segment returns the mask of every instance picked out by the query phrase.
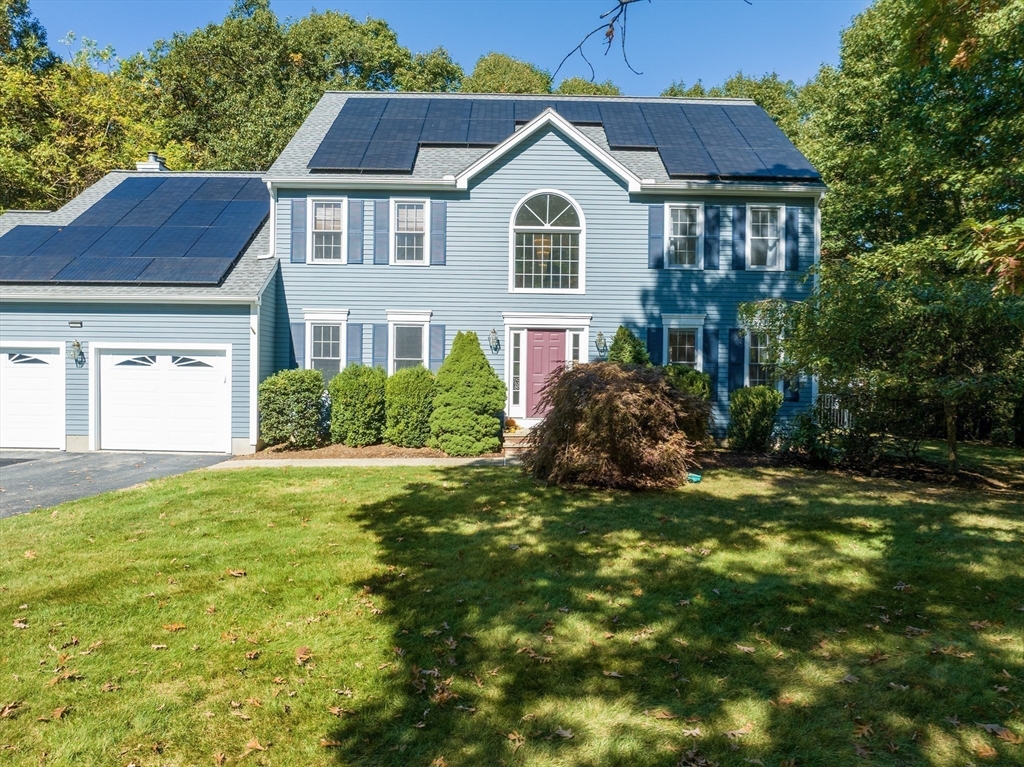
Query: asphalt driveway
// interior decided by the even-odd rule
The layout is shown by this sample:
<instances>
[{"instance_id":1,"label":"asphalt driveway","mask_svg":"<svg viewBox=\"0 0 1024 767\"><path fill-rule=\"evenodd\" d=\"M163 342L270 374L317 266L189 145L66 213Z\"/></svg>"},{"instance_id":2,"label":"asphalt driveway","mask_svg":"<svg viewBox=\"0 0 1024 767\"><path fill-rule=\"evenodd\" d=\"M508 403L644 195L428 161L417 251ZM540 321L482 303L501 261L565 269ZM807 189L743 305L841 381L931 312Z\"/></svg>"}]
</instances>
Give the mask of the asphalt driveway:
<instances>
[{"instance_id":1,"label":"asphalt driveway","mask_svg":"<svg viewBox=\"0 0 1024 767\"><path fill-rule=\"evenodd\" d=\"M0 450L0 518L7 517L114 490L130 487L148 480L178 474L224 462L229 456L214 454L149 453L128 453L106 452L74 453L40 451Z\"/></svg>"}]
</instances>

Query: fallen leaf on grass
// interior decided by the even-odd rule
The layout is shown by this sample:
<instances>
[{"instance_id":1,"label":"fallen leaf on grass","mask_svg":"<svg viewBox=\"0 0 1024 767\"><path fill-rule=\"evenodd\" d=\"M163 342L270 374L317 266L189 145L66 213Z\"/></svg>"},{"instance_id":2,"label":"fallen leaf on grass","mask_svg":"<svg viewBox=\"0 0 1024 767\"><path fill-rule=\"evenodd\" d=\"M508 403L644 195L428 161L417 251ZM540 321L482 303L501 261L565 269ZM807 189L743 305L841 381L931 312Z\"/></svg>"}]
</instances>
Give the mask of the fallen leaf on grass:
<instances>
[{"instance_id":1,"label":"fallen leaf on grass","mask_svg":"<svg viewBox=\"0 0 1024 767\"><path fill-rule=\"evenodd\" d=\"M873 735L873 729L871 725L866 723L864 724L856 724L854 728L854 736L860 738L866 738Z\"/></svg>"},{"instance_id":2,"label":"fallen leaf on grass","mask_svg":"<svg viewBox=\"0 0 1024 767\"><path fill-rule=\"evenodd\" d=\"M251 717L243 712L239 710L231 710L230 714L239 718L245 721L250 721Z\"/></svg>"},{"instance_id":3,"label":"fallen leaf on grass","mask_svg":"<svg viewBox=\"0 0 1024 767\"><path fill-rule=\"evenodd\" d=\"M75 670L65 671L59 673L53 677L47 682L47 686L53 686L63 681L82 679L76 668Z\"/></svg>"},{"instance_id":4,"label":"fallen leaf on grass","mask_svg":"<svg viewBox=\"0 0 1024 767\"><path fill-rule=\"evenodd\" d=\"M26 550L23 556L27 559L35 559L36 557L36 552L33 550Z\"/></svg>"},{"instance_id":5,"label":"fallen leaf on grass","mask_svg":"<svg viewBox=\"0 0 1024 767\"><path fill-rule=\"evenodd\" d=\"M877 651L870 656L861 661L862 664L866 664L875 665L885 660L889 659L890 655Z\"/></svg>"},{"instance_id":6,"label":"fallen leaf on grass","mask_svg":"<svg viewBox=\"0 0 1024 767\"><path fill-rule=\"evenodd\" d=\"M514 730L507 735L507 738L511 741L513 748L513 752L516 752L525 742L525 737L518 732Z\"/></svg>"},{"instance_id":7,"label":"fallen leaf on grass","mask_svg":"<svg viewBox=\"0 0 1024 767\"><path fill-rule=\"evenodd\" d=\"M448 767L448 763L446 761L443 756L440 756L430 763L429 767Z\"/></svg>"},{"instance_id":8,"label":"fallen leaf on grass","mask_svg":"<svg viewBox=\"0 0 1024 767\"><path fill-rule=\"evenodd\" d=\"M603 676L619 679L623 678L622 674L616 671L603 671Z\"/></svg>"},{"instance_id":9,"label":"fallen leaf on grass","mask_svg":"<svg viewBox=\"0 0 1024 767\"><path fill-rule=\"evenodd\" d=\"M854 684L859 681L858 677L851 674L847 674L847 675L843 677L840 681L840 683L845 684Z\"/></svg>"},{"instance_id":10,"label":"fallen leaf on grass","mask_svg":"<svg viewBox=\"0 0 1024 767\"><path fill-rule=\"evenodd\" d=\"M737 643L736 647L741 651L748 654L751 654L755 652L755 648L750 646L745 646Z\"/></svg>"},{"instance_id":11,"label":"fallen leaf on grass","mask_svg":"<svg viewBox=\"0 0 1024 767\"><path fill-rule=\"evenodd\" d=\"M678 718L678 715L675 714L663 709L657 710L646 710L642 713L646 716L652 717L656 719L667 720Z\"/></svg>"},{"instance_id":12,"label":"fallen leaf on grass","mask_svg":"<svg viewBox=\"0 0 1024 767\"><path fill-rule=\"evenodd\" d=\"M855 750L856 756L867 759L871 756L871 751L868 747L860 745L861 744L854 743Z\"/></svg>"},{"instance_id":13,"label":"fallen leaf on grass","mask_svg":"<svg viewBox=\"0 0 1024 767\"><path fill-rule=\"evenodd\" d=\"M216 612L216 608L215 605L211 605L206 608L205 612L212 615Z\"/></svg>"},{"instance_id":14,"label":"fallen leaf on grass","mask_svg":"<svg viewBox=\"0 0 1024 767\"><path fill-rule=\"evenodd\" d=\"M335 747L339 747L343 745L340 741L325 739L327 738L321 738L320 742L320 746L326 748Z\"/></svg>"},{"instance_id":15,"label":"fallen leaf on grass","mask_svg":"<svg viewBox=\"0 0 1024 767\"><path fill-rule=\"evenodd\" d=\"M25 621L21 619L16 619L18 620L14 620L12 624L14 628L19 629L27 629L28 625Z\"/></svg>"},{"instance_id":16,"label":"fallen leaf on grass","mask_svg":"<svg viewBox=\"0 0 1024 767\"><path fill-rule=\"evenodd\" d=\"M240 758L245 756L255 751L266 751L267 747L260 744L257 738L254 737L247 743L244 751Z\"/></svg>"},{"instance_id":17,"label":"fallen leaf on grass","mask_svg":"<svg viewBox=\"0 0 1024 767\"><path fill-rule=\"evenodd\" d=\"M176 622L163 625L164 630L171 632L176 632L184 630L186 628L185 624Z\"/></svg>"},{"instance_id":18,"label":"fallen leaf on grass","mask_svg":"<svg viewBox=\"0 0 1024 767\"><path fill-rule=\"evenodd\" d=\"M726 731L725 734L730 740L734 740L752 732L752 723L748 722L742 727L735 730Z\"/></svg>"},{"instance_id":19,"label":"fallen leaf on grass","mask_svg":"<svg viewBox=\"0 0 1024 767\"><path fill-rule=\"evenodd\" d=\"M903 691L909 690L909 685L904 685L898 684L894 682L889 682L888 686L893 689Z\"/></svg>"},{"instance_id":20,"label":"fallen leaf on grass","mask_svg":"<svg viewBox=\"0 0 1024 767\"><path fill-rule=\"evenodd\" d=\"M997 750L988 744L983 743L976 747L975 752L976 755L981 758L990 759L996 757L998 754Z\"/></svg>"},{"instance_id":21,"label":"fallen leaf on grass","mask_svg":"<svg viewBox=\"0 0 1024 767\"><path fill-rule=\"evenodd\" d=\"M228 568L226 571L228 575L238 578L245 577L246 575L246 570Z\"/></svg>"},{"instance_id":22,"label":"fallen leaf on grass","mask_svg":"<svg viewBox=\"0 0 1024 767\"><path fill-rule=\"evenodd\" d=\"M685 737L689 737L698 738L702 735L701 731L699 727L695 727L691 729L683 729L681 734Z\"/></svg>"},{"instance_id":23,"label":"fallen leaf on grass","mask_svg":"<svg viewBox=\"0 0 1024 767\"><path fill-rule=\"evenodd\" d=\"M982 631L990 627L990 621L986 620L980 621L972 621L969 625L976 631Z\"/></svg>"},{"instance_id":24,"label":"fallen leaf on grass","mask_svg":"<svg viewBox=\"0 0 1024 767\"><path fill-rule=\"evenodd\" d=\"M167 649L169 647L165 644L155 644L151 645L151 647L154 651L163 650Z\"/></svg>"},{"instance_id":25,"label":"fallen leaf on grass","mask_svg":"<svg viewBox=\"0 0 1024 767\"><path fill-rule=\"evenodd\" d=\"M912 590L912 587L908 584L907 584L902 581L898 581L896 585L892 589L903 592Z\"/></svg>"},{"instance_id":26,"label":"fallen leaf on grass","mask_svg":"<svg viewBox=\"0 0 1024 767\"><path fill-rule=\"evenodd\" d=\"M218 752L220 753L215 753L213 757L215 764L219 766L224 765L227 759L226 755L222 752Z\"/></svg>"},{"instance_id":27,"label":"fallen leaf on grass","mask_svg":"<svg viewBox=\"0 0 1024 767\"><path fill-rule=\"evenodd\" d=\"M258 659L260 655L260 651L252 651L244 653L246 660L254 660Z\"/></svg>"},{"instance_id":28,"label":"fallen leaf on grass","mask_svg":"<svg viewBox=\"0 0 1024 767\"><path fill-rule=\"evenodd\" d=\"M310 648L304 646L298 648L295 652L295 657L296 665L304 665L310 661L312 657L312 653Z\"/></svg>"},{"instance_id":29,"label":"fallen leaf on grass","mask_svg":"<svg viewBox=\"0 0 1024 767\"><path fill-rule=\"evenodd\" d=\"M0 719L13 718L14 712L23 706L23 703L19 701L15 701L1 706L0 709Z\"/></svg>"},{"instance_id":30,"label":"fallen leaf on grass","mask_svg":"<svg viewBox=\"0 0 1024 767\"><path fill-rule=\"evenodd\" d=\"M340 718L347 714L354 714L355 712L349 709L338 707L328 707L328 711L333 715Z\"/></svg>"},{"instance_id":31,"label":"fallen leaf on grass","mask_svg":"<svg viewBox=\"0 0 1024 767\"><path fill-rule=\"evenodd\" d=\"M566 739L570 739L574 737L574 735L571 730L564 729L560 728L555 728L554 734L562 738Z\"/></svg>"},{"instance_id":32,"label":"fallen leaf on grass","mask_svg":"<svg viewBox=\"0 0 1024 767\"><path fill-rule=\"evenodd\" d=\"M100 688L102 692L112 692L121 689L120 686L115 684L111 682L104 683Z\"/></svg>"}]
</instances>

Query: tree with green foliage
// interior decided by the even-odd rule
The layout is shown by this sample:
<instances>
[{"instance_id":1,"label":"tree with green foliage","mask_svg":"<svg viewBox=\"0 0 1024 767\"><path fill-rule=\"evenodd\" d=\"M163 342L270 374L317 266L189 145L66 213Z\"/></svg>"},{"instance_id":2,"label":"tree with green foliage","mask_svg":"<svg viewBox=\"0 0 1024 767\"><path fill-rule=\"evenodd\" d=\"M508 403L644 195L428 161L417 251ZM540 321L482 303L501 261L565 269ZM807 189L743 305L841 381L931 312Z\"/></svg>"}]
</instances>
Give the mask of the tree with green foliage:
<instances>
[{"instance_id":1,"label":"tree with green foliage","mask_svg":"<svg viewBox=\"0 0 1024 767\"><path fill-rule=\"evenodd\" d=\"M328 385L331 402L331 422L330 431L332 441L352 447L359 447L381 443L385 424L385 396L387 376L384 368L350 364L332 378Z\"/></svg>"},{"instance_id":2,"label":"tree with green foliage","mask_svg":"<svg viewBox=\"0 0 1024 767\"><path fill-rule=\"evenodd\" d=\"M801 89L791 80L783 80L774 72L765 74L760 77L745 76L741 70L725 81L722 85L706 88L699 79L693 86L686 86L684 82L673 82L661 95L665 97L712 98L749 98L762 107L790 139L794 141L798 140L802 115L799 97Z\"/></svg>"},{"instance_id":3,"label":"tree with green foliage","mask_svg":"<svg viewBox=\"0 0 1024 767\"><path fill-rule=\"evenodd\" d=\"M500 413L504 407L506 393L505 384L497 375L484 355L476 333L459 331L454 338L451 349L437 374L434 410L430 417L430 445L452 456L471 456L497 451L501 444L502 423Z\"/></svg>"},{"instance_id":4,"label":"tree with green foliage","mask_svg":"<svg viewBox=\"0 0 1024 767\"><path fill-rule=\"evenodd\" d=\"M608 361L623 365L639 365L648 366L652 364L646 344L628 328L620 325L614 336L608 352Z\"/></svg>"},{"instance_id":5,"label":"tree with green foliage","mask_svg":"<svg viewBox=\"0 0 1024 767\"><path fill-rule=\"evenodd\" d=\"M552 78L549 73L532 64L501 53L492 52L478 59L472 73L462 80L460 91L467 93L547 94L552 91Z\"/></svg>"},{"instance_id":6,"label":"tree with green foliage","mask_svg":"<svg viewBox=\"0 0 1024 767\"><path fill-rule=\"evenodd\" d=\"M419 365L398 370L387 380L385 400L386 404L386 423L383 435L384 441L397 446L416 448L425 446L430 436L430 421L435 393L435 382L433 374L426 368Z\"/></svg>"},{"instance_id":7,"label":"tree with green foliage","mask_svg":"<svg viewBox=\"0 0 1024 767\"><path fill-rule=\"evenodd\" d=\"M608 96L621 95L620 90L612 81L596 82L578 76L564 79L554 92L559 94L570 95L585 95Z\"/></svg>"},{"instance_id":8,"label":"tree with green foliage","mask_svg":"<svg viewBox=\"0 0 1024 767\"><path fill-rule=\"evenodd\" d=\"M48 46L46 31L36 17L30 12L28 0L0 0L0 63L9 66L16 67L35 74L41 73L58 63L59 59Z\"/></svg>"},{"instance_id":9,"label":"tree with green foliage","mask_svg":"<svg viewBox=\"0 0 1024 767\"><path fill-rule=\"evenodd\" d=\"M994 297L992 278L959 265L958 251L947 238L925 237L850 259L823 262L811 298L797 304L775 299L741 306L741 322L778 340L769 346L769 361L786 376L801 372L819 376L825 388L853 402L863 398L873 403L889 401L902 410L901 402L931 403L941 412L945 425L948 464L952 471L958 470L957 443L958 422L965 405L973 400L1002 400L1011 403L1024 403L1024 297Z\"/></svg>"}]
</instances>

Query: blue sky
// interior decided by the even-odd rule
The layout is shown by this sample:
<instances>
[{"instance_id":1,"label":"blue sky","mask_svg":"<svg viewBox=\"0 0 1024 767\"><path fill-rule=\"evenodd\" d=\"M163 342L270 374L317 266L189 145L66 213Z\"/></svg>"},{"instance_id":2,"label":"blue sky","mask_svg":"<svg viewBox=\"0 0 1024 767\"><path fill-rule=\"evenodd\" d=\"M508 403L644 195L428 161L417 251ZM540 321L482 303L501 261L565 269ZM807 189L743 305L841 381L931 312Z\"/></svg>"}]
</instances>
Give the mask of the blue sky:
<instances>
[{"instance_id":1,"label":"blue sky","mask_svg":"<svg viewBox=\"0 0 1024 767\"><path fill-rule=\"evenodd\" d=\"M657 95L673 81L719 83L738 70L754 75L774 71L801 84L813 76L822 63L837 63L840 31L849 25L853 17L870 4L867 0L752 0L752 6L740 0L655 0L630 7L626 50L639 76L627 70L617 44L606 57L596 35L586 49L600 80L611 79L628 95ZM561 60L598 21L599 14L615 6L615 0L318 0L272 0L272 7L280 18L305 16L312 7L348 12L359 20L371 16L387 20L405 46L420 52L443 45L468 73L479 56L493 50L507 53L553 71ZM229 0L31 0L31 8L47 29L51 46L65 56L68 49L59 42L69 31L113 46L121 57L147 50L154 40L222 20L231 4ZM558 77L590 74L579 56L567 63Z\"/></svg>"}]
</instances>

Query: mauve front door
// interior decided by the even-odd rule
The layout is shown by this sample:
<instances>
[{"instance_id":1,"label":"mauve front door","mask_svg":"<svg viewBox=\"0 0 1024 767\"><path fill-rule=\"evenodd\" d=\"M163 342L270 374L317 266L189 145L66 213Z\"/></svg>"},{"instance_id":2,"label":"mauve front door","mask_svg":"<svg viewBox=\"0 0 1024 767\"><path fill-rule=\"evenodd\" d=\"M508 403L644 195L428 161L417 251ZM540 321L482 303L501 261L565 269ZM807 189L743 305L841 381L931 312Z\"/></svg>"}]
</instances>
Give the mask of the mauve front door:
<instances>
[{"instance_id":1,"label":"mauve front door","mask_svg":"<svg viewBox=\"0 0 1024 767\"><path fill-rule=\"evenodd\" d=\"M564 330L527 330L527 394L526 401L528 417L543 417L546 412L539 409L541 391L547 382L549 375L565 363L566 334Z\"/></svg>"}]
</instances>

